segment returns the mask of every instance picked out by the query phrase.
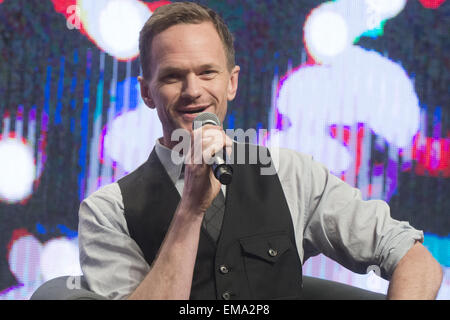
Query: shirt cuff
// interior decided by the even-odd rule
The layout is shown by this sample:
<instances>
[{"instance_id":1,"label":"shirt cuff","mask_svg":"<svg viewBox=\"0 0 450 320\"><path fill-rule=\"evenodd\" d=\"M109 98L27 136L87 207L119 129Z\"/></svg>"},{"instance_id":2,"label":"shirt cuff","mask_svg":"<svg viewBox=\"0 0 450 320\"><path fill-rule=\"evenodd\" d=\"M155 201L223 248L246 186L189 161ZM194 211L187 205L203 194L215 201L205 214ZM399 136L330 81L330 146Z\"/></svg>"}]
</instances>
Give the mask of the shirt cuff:
<instances>
[{"instance_id":1,"label":"shirt cuff","mask_svg":"<svg viewBox=\"0 0 450 320\"><path fill-rule=\"evenodd\" d=\"M389 247L391 247L381 254L381 260L381 266L380 264L382 274L381 275L384 279L390 280L394 271L396 267L399 262L404 256L413 246L417 241L423 243L424 239L423 231L412 229L414 230L406 230L398 235L393 239L392 239Z\"/></svg>"}]
</instances>

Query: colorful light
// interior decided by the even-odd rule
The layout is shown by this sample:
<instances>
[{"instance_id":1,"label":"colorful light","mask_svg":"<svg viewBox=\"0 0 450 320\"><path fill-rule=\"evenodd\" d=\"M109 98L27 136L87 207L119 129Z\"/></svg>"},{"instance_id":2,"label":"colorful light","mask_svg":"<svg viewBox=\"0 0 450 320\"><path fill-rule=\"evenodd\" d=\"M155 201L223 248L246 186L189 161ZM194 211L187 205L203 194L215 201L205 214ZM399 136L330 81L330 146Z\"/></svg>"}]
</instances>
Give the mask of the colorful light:
<instances>
[{"instance_id":1,"label":"colorful light","mask_svg":"<svg viewBox=\"0 0 450 320\"><path fill-rule=\"evenodd\" d=\"M128 59L137 56L139 52L138 47L138 42L139 32L144 24L151 14L148 7L139 2L127 0L116 0L114 1L109 1L105 7L101 11L98 18L99 34L95 33L98 42L107 53L120 59Z\"/></svg>"},{"instance_id":2,"label":"colorful light","mask_svg":"<svg viewBox=\"0 0 450 320\"><path fill-rule=\"evenodd\" d=\"M43 245L40 257L40 267L43 280L46 281L60 276L71 275L80 275L82 274L79 262L79 251L77 246L70 240L64 237L53 239Z\"/></svg>"},{"instance_id":3,"label":"colorful light","mask_svg":"<svg viewBox=\"0 0 450 320\"><path fill-rule=\"evenodd\" d=\"M381 19L391 18L395 16L403 10L406 4L406 0L367 0L365 1L367 5L367 6L380 16Z\"/></svg>"},{"instance_id":4,"label":"colorful light","mask_svg":"<svg viewBox=\"0 0 450 320\"><path fill-rule=\"evenodd\" d=\"M27 198L32 192L36 168L32 149L23 139L10 138L5 139L0 139L0 199L13 203L21 201Z\"/></svg>"},{"instance_id":5,"label":"colorful light","mask_svg":"<svg viewBox=\"0 0 450 320\"><path fill-rule=\"evenodd\" d=\"M305 43L310 53L314 57L316 61L321 62L327 61L331 58L343 52L349 44L347 24L343 17L337 13L331 11L321 10L313 11L305 23L304 30Z\"/></svg>"},{"instance_id":6,"label":"colorful light","mask_svg":"<svg viewBox=\"0 0 450 320\"><path fill-rule=\"evenodd\" d=\"M431 9L435 9L439 8L441 4L442 4L447 0L419 0L419 1L423 6L424 8Z\"/></svg>"},{"instance_id":7,"label":"colorful light","mask_svg":"<svg viewBox=\"0 0 450 320\"><path fill-rule=\"evenodd\" d=\"M98 0L94 1L88 0L52 0L55 10L65 16L68 30L77 30L86 36L102 50L119 60L125 61L134 59L139 55L138 46L138 36L140 30L153 11L160 6L170 3L170 1L165 0L150 2L144 2L137 0Z\"/></svg>"},{"instance_id":8,"label":"colorful light","mask_svg":"<svg viewBox=\"0 0 450 320\"><path fill-rule=\"evenodd\" d=\"M127 172L131 172L147 159L154 145L156 139L162 136L162 127L155 111L150 109L142 103L135 109L127 112L119 116L113 120L110 126L106 128L103 143L105 155L111 158Z\"/></svg>"}]
</instances>

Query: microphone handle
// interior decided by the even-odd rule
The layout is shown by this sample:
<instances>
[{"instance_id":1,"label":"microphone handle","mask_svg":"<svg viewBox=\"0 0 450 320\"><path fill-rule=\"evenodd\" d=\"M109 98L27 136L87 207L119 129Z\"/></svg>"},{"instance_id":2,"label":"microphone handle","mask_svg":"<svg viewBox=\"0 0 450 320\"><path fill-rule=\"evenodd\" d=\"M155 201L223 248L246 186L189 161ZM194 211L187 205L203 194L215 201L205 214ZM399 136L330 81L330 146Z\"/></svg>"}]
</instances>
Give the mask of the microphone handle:
<instances>
[{"instance_id":1,"label":"microphone handle","mask_svg":"<svg viewBox=\"0 0 450 320\"><path fill-rule=\"evenodd\" d=\"M215 176L221 183L221 184L226 185L230 184L232 180L233 171L231 166L227 164L223 158L216 156L215 155L213 164L211 165L211 169L212 169Z\"/></svg>"}]
</instances>

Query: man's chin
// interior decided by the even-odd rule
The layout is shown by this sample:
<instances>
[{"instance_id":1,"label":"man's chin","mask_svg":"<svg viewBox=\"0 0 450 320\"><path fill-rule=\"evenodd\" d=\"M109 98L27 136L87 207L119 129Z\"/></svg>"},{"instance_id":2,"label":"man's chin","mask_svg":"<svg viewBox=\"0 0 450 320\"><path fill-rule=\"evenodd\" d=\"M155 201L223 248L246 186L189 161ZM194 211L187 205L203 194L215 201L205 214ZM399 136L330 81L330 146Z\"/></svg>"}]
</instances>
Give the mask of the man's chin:
<instances>
[{"instance_id":1,"label":"man's chin","mask_svg":"<svg viewBox=\"0 0 450 320\"><path fill-rule=\"evenodd\" d=\"M173 131L172 134L173 135L175 131L175 136L179 136L183 135L187 133L190 134L191 131L192 133L192 122L184 122L183 120L183 123L179 123Z\"/></svg>"}]
</instances>

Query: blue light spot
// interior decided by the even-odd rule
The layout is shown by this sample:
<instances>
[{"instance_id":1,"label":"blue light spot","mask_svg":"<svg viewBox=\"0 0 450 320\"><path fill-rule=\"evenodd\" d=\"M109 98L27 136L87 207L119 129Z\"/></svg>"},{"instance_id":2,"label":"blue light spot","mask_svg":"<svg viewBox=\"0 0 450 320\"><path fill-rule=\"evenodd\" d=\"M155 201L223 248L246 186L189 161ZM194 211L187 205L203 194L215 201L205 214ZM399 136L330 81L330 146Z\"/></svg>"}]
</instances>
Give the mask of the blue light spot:
<instances>
[{"instance_id":1,"label":"blue light spot","mask_svg":"<svg viewBox=\"0 0 450 320\"><path fill-rule=\"evenodd\" d=\"M77 231L72 230L66 226L62 224L58 224L57 227L62 234L66 235L69 239L72 238L77 237L78 234Z\"/></svg>"},{"instance_id":2,"label":"blue light spot","mask_svg":"<svg viewBox=\"0 0 450 320\"><path fill-rule=\"evenodd\" d=\"M444 237L429 233L424 233L424 241L423 245L428 249L436 260L441 264L447 267L450 267L450 236Z\"/></svg>"},{"instance_id":3,"label":"blue light spot","mask_svg":"<svg viewBox=\"0 0 450 320\"><path fill-rule=\"evenodd\" d=\"M39 234L45 234L47 233L46 229L41 223L37 223L36 225L36 229Z\"/></svg>"}]
</instances>

